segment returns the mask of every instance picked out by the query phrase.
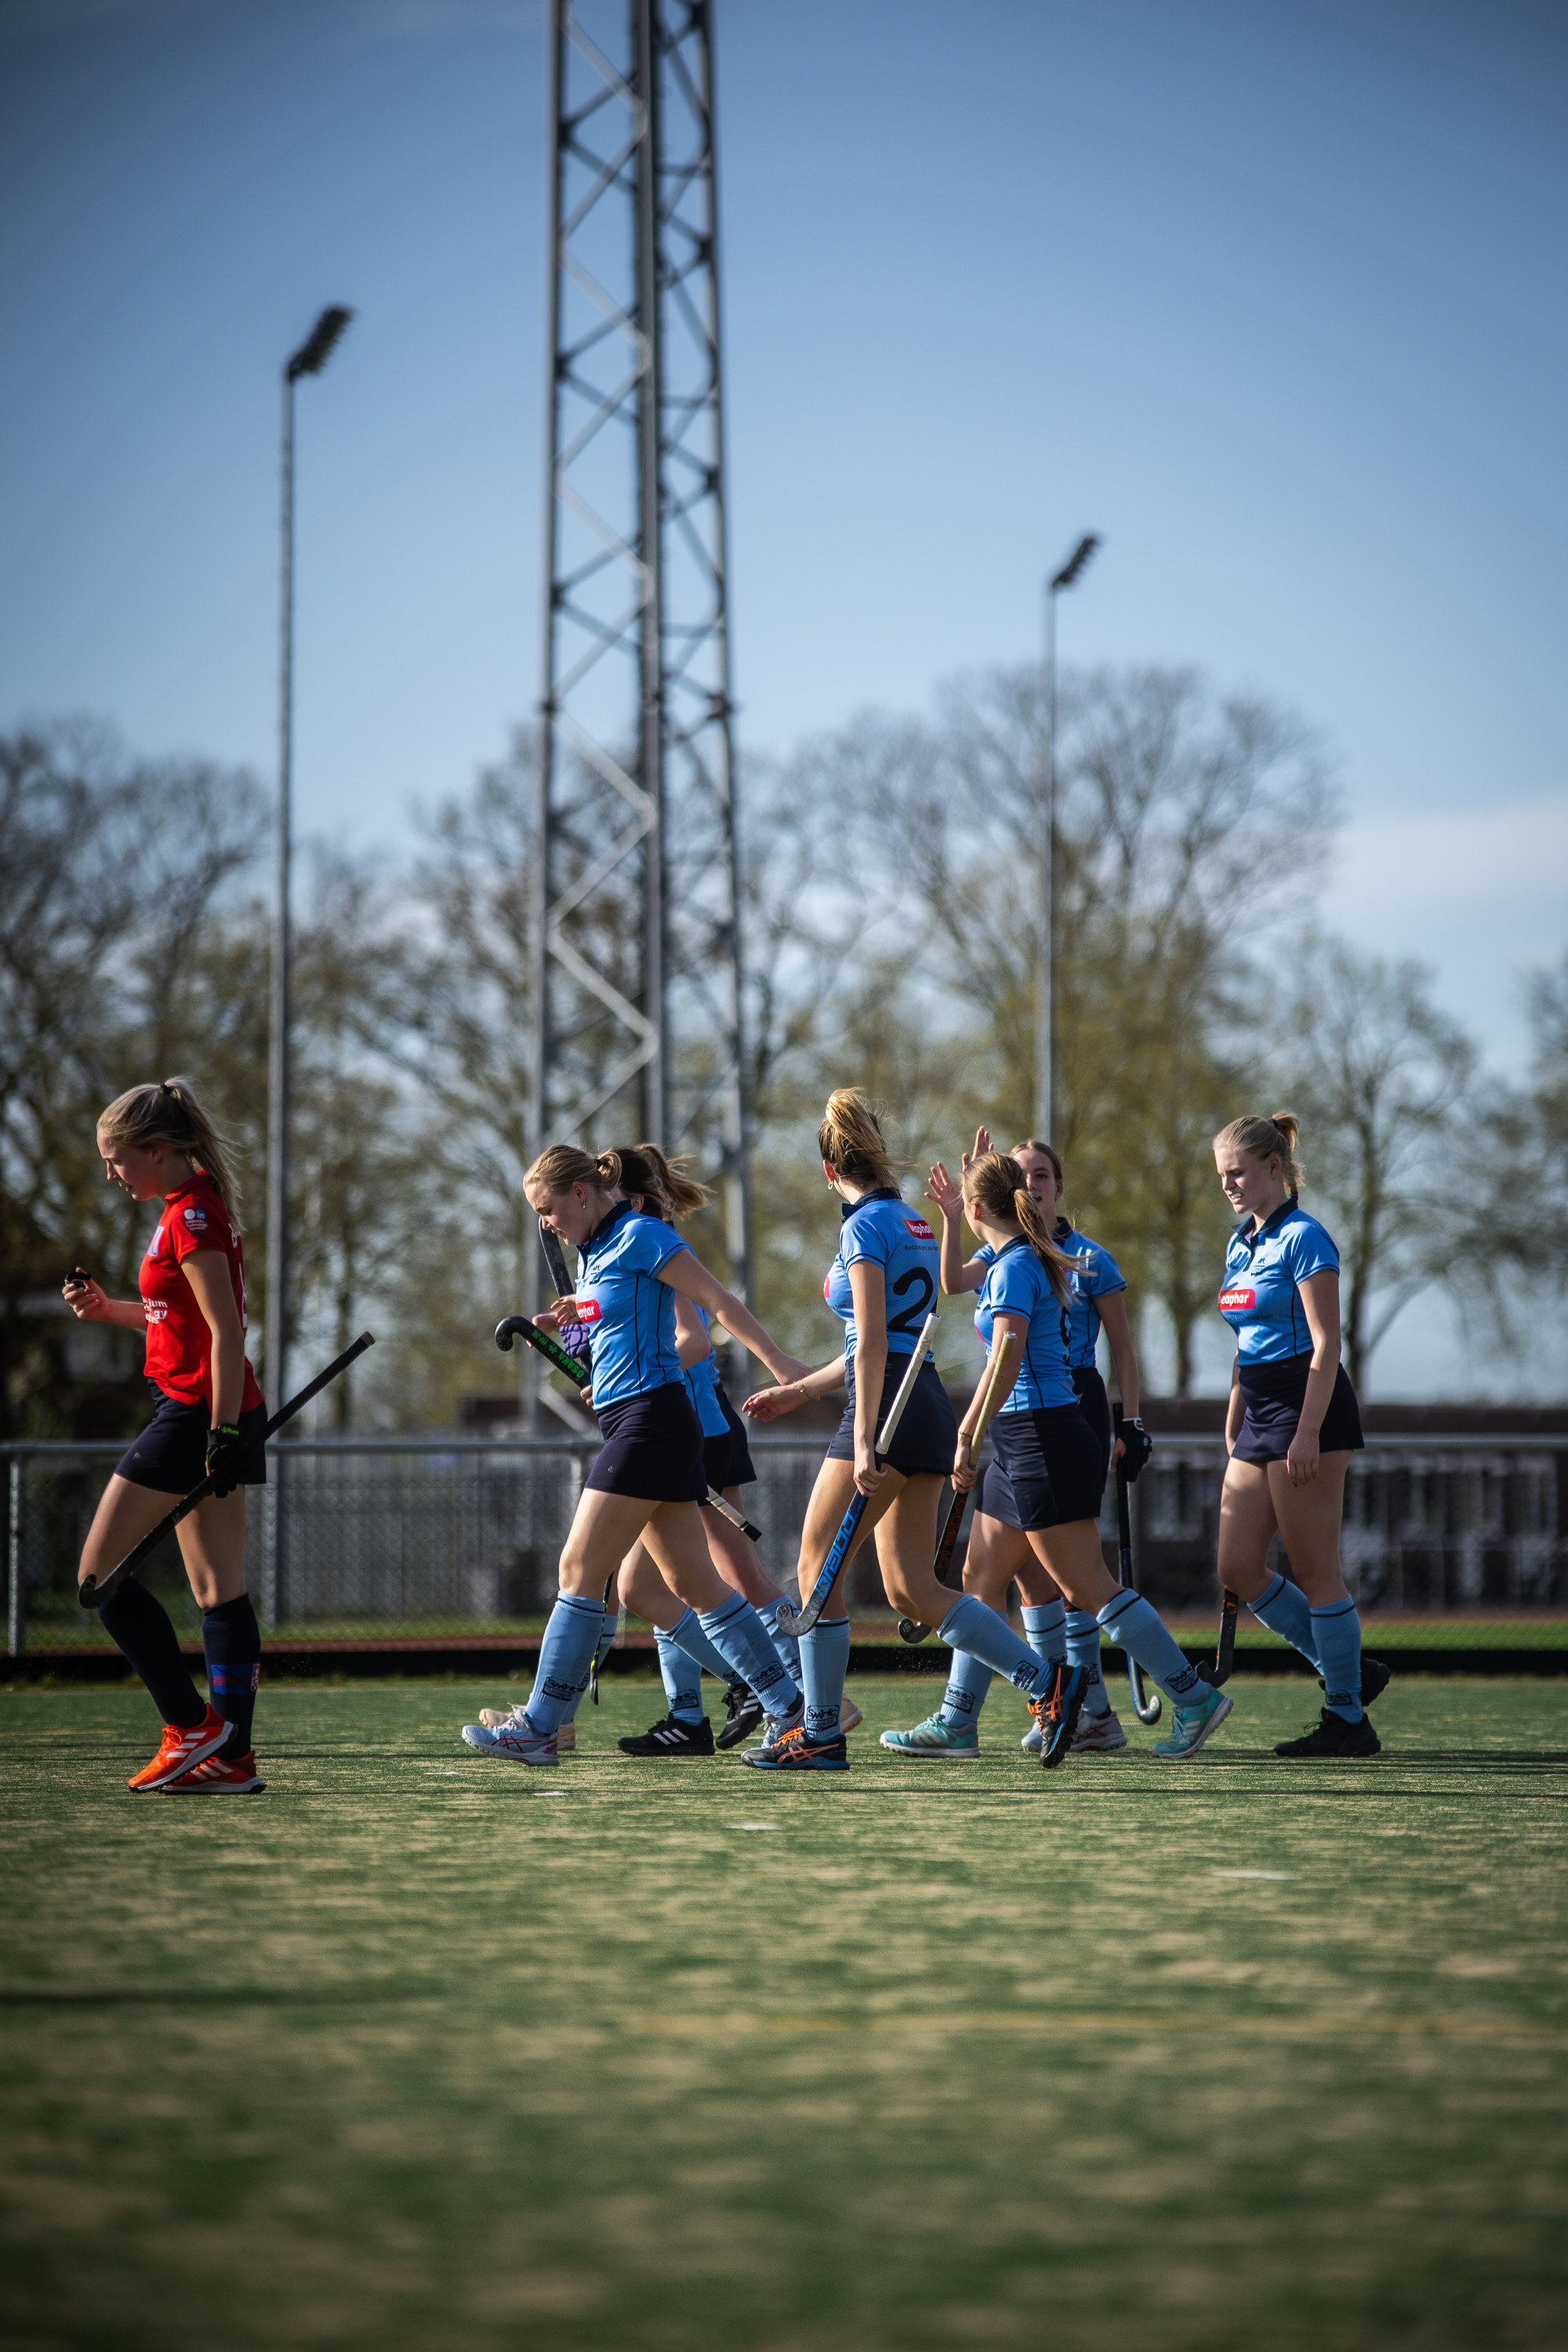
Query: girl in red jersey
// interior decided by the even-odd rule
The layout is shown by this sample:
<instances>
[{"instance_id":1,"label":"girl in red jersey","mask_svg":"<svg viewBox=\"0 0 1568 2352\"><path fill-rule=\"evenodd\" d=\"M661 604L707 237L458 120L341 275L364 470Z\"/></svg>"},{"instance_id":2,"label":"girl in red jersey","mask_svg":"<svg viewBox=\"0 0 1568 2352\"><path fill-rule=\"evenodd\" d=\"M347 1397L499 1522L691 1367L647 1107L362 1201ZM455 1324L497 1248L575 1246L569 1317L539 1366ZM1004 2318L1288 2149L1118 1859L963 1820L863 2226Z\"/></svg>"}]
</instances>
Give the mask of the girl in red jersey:
<instances>
[{"instance_id":1,"label":"girl in red jersey","mask_svg":"<svg viewBox=\"0 0 1568 2352\"><path fill-rule=\"evenodd\" d=\"M145 1371L157 1403L153 1420L121 1459L100 1502L81 1558L79 1576L103 1578L207 1471L214 1473L213 1493L176 1530L186 1572L200 1607L211 1700L204 1703L184 1661L169 1615L146 1587L129 1577L100 1609L100 1621L148 1687L165 1726L158 1754L128 1783L132 1790L249 1793L260 1790L250 1725L259 1677L260 1636L245 1580L246 1486L266 1481L260 1438L268 1415L245 1350L246 1301L236 1186L222 1143L186 1081L178 1077L127 1090L101 1114L96 1140L109 1180L138 1202L160 1200L163 1211L141 1263L138 1300L115 1300L79 1268L64 1286L67 1302L79 1319L112 1321L146 1334Z\"/></svg>"}]
</instances>

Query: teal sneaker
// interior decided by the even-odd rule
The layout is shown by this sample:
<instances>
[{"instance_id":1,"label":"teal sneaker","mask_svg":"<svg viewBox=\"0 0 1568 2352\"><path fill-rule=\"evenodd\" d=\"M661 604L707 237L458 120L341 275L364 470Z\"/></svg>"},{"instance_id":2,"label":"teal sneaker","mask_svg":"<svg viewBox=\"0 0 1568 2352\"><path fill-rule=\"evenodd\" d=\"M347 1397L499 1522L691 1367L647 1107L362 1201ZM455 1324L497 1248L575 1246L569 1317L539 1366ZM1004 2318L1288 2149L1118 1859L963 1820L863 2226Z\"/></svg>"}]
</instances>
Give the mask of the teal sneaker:
<instances>
[{"instance_id":1,"label":"teal sneaker","mask_svg":"<svg viewBox=\"0 0 1568 2352\"><path fill-rule=\"evenodd\" d=\"M888 1730L880 1735L880 1747L897 1755L926 1760L976 1760L979 1753L978 1732L973 1727L956 1731L943 1723L939 1715L934 1714L909 1730Z\"/></svg>"},{"instance_id":2,"label":"teal sneaker","mask_svg":"<svg viewBox=\"0 0 1568 2352\"><path fill-rule=\"evenodd\" d=\"M1175 1705L1173 1729L1171 1738L1152 1742L1150 1753L1160 1761L1184 1761L1197 1754L1213 1732L1231 1712L1234 1702L1221 1690L1202 1685L1204 1698L1194 1706Z\"/></svg>"}]
</instances>

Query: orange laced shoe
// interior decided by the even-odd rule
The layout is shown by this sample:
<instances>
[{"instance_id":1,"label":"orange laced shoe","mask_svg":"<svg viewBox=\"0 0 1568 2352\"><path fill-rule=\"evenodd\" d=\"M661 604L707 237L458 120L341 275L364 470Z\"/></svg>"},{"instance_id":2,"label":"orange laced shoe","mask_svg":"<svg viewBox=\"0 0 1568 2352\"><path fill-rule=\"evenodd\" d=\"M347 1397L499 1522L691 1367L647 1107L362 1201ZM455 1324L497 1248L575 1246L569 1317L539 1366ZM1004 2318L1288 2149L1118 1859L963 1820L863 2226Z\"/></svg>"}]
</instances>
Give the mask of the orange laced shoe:
<instances>
[{"instance_id":1,"label":"orange laced shoe","mask_svg":"<svg viewBox=\"0 0 1568 2352\"><path fill-rule=\"evenodd\" d=\"M227 1736L229 1725L209 1704L203 1723L188 1730L166 1724L160 1748L152 1761L126 1784L132 1792L142 1793L158 1790L214 1754Z\"/></svg>"},{"instance_id":2,"label":"orange laced shoe","mask_svg":"<svg viewBox=\"0 0 1568 2352\"><path fill-rule=\"evenodd\" d=\"M258 1793L266 1785L258 1774L254 1751L236 1759L214 1755L162 1785L165 1793Z\"/></svg>"},{"instance_id":3,"label":"orange laced shoe","mask_svg":"<svg viewBox=\"0 0 1568 2352\"><path fill-rule=\"evenodd\" d=\"M1039 1756L1043 1768L1058 1769L1071 1747L1088 1683L1088 1669L1082 1665L1071 1666L1064 1660L1057 1662L1051 1683L1042 1694L1027 1702L1040 1734Z\"/></svg>"}]
</instances>

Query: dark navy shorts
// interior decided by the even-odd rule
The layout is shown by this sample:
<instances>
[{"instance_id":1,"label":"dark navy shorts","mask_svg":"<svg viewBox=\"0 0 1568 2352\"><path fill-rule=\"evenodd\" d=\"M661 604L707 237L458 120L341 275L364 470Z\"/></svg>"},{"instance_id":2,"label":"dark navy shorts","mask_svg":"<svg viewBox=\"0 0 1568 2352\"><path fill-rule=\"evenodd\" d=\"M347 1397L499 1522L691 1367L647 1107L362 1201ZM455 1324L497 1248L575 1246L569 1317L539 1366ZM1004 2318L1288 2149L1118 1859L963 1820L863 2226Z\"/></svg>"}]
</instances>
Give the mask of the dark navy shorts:
<instances>
[{"instance_id":1,"label":"dark navy shorts","mask_svg":"<svg viewBox=\"0 0 1568 2352\"><path fill-rule=\"evenodd\" d=\"M1101 1476L1102 1486L1109 1471L1113 1438L1110 1407L1103 1379L1095 1365L1072 1369L1071 1378L1079 1408L1100 1444L1104 1465Z\"/></svg>"},{"instance_id":2,"label":"dark navy shorts","mask_svg":"<svg viewBox=\"0 0 1568 2352\"><path fill-rule=\"evenodd\" d=\"M755 1483L757 1475L750 1454L746 1424L735 1410L721 1382L716 1392L729 1426L726 1433L709 1436L704 1441L705 1471L709 1486L721 1495L727 1487Z\"/></svg>"},{"instance_id":3,"label":"dark navy shorts","mask_svg":"<svg viewBox=\"0 0 1568 2352\"><path fill-rule=\"evenodd\" d=\"M907 1475L926 1474L947 1475L952 1471L957 1438L957 1418L932 1363L921 1367L896 1432L887 1465ZM827 1450L826 1459L853 1461L856 1389L853 1360L847 1365L847 1402L838 1428ZM909 1356L891 1357L886 1365L878 1425L879 1431L910 1364Z\"/></svg>"},{"instance_id":4,"label":"dark navy shorts","mask_svg":"<svg viewBox=\"0 0 1568 2352\"><path fill-rule=\"evenodd\" d=\"M601 1410L597 1416L605 1442L586 1478L586 1488L654 1501L703 1501L707 1492L702 1433L684 1380L629 1397Z\"/></svg>"},{"instance_id":5,"label":"dark navy shorts","mask_svg":"<svg viewBox=\"0 0 1568 2352\"><path fill-rule=\"evenodd\" d=\"M1297 1431L1311 1360L1310 1350L1289 1359L1238 1364L1237 1376L1246 1411L1231 1457L1260 1465L1285 1458ZM1334 1385L1319 1434L1320 1453L1364 1448L1358 1401L1342 1363L1337 1367Z\"/></svg>"},{"instance_id":6,"label":"dark navy shorts","mask_svg":"<svg viewBox=\"0 0 1568 2352\"><path fill-rule=\"evenodd\" d=\"M1097 1435L1079 1407L1076 1404L998 1415L989 1429L996 1458L984 1470L975 1508L1017 1530L1036 1530L1098 1517L1105 1480L1104 1458Z\"/></svg>"},{"instance_id":7,"label":"dark navy shorts","mask_svg":"<svg viewBox=\"0 0 1568 2352\"><path fill-rule=\"evenodd\" d=\"M208 1407L172 1398L153 1382L148 1381L157 1402L153 1418L116 1465L118 1475L133 1484L151 1490L182 1496L195 1488L206 1475L205 1448L211 1424ZM258 1442L265 1429L268 1415L264 1402L240 1413L237 1425L245 1438ZM266 1484L266 1455L258 1442L238 1482L243 1485Z\"/></svg>"}]
</instances>

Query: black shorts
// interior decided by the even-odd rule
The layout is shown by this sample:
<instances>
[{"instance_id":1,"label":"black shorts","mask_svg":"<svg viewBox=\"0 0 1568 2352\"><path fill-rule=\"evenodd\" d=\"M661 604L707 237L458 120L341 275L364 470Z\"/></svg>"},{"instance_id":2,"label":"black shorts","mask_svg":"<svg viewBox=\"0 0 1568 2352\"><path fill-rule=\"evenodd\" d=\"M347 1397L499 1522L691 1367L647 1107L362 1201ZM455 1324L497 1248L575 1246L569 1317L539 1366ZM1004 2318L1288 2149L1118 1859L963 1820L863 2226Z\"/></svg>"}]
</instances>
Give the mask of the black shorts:
<instances>
[{"instance_id":1,"label":"black shorts","mask_svg":"<svg viewBox=\"0 0 1568 2352\"><path fill-rule=\"evenodd\" d=\"M957 1437L957 1418L932 1363L923 1364L894 1436L887 1465L906 1475L952 1473ZM847 1364L847 1402L838 1428L827 1450L826 1459L853 1461L856 1385L853 1360ZM901 1356L890 1358L886 1365L878 1423L879 1431L907 1370L910 1359Z\"/></svg>"},{"instance_id":2,"label":"black shorts","mask_svg":"<svg viewBox=\"0 0 1568 2352\"><path fill-rule=\"evenodd\" d=\"M182 1496L195 1488L206 1474L205 1449L211 1424L208 1407L172 1398L154 1382L148 1381L157 1403L153 1419L116 1465L118 1475L133 1484L153 1491ZM253 1442L254 1449L238 1482L243 1485L266 1484L266 1457L258 1442L268 1418L264 1402L241 1412L237 1424L243 1437Z\"/></svg>"},{"instance_id":3,"label":"black shorts","mask_svg":"<svg viewBox=\"0 0 1568 2352\"><path fill-rule=\"evenodd\" d=\"M731 1403L721 1383L715 1391L729 1425L726 1433L709 1436L704 1439L705 1471L709 1486L721 1495L727 1487L755 1483L757 1475L750 1454L746 1424Z\"/></svg>"},{"instance_id":4,"label":"black shorts","mask_svg":"<svg viewBox=\"0 0 1568 2352\"><path fill-rule=\"evenodd\" d=\"M1297 1431L1311 1361L1310 1350L1286 1360L1238 1364L1237 1376L1245 1405L1243 1422L1231 1457L1260 1465L1285 1458ZM1319 1436L1320 1452L1363 1450L1358 1400L1342 1364L1337 1365L1335 1380Z\"/></svg>"},{"instance_id":5,"label":"black shorts","mask_svg":"<svg viewBox=\"0 0 1568 2352\"><path fill-rule=\"evenodd\" d=\"M622 1400L600 1411L597 1416L605 1442L584 1482L588 1489L656 1501L703 1501L709 1484L704 1470L702 1432L683 1380Z\"/></svg>"},{"instance_id":6,"label":"black shorts","mask_svg":"<svg viewBox=\"0 0 1568 2352\"><path fill-rule=\"evenodd\" d=\"M1078 1404L1000 1414L990 1426L995 1457L984 1475L976 1508L1018 1530L1040 1529L1098 1517L1105 1481L1104 1460L1097 1435Z\"/></svg>"},{"instance_id":7,"label":"black shorts","mask_svg":"<svg viewBox=\"0 0 1568 2352\"><path fill-rule=\"evenodd\" d=\"M1072 1369L1071 1379L1079 1407L1100 1444L1105 1467L1102 1473L1102 1486L1109 1472L1113 1436L1110 1402L1103 1380L1095 1365Z\"/></svg>"}]
</instances>

